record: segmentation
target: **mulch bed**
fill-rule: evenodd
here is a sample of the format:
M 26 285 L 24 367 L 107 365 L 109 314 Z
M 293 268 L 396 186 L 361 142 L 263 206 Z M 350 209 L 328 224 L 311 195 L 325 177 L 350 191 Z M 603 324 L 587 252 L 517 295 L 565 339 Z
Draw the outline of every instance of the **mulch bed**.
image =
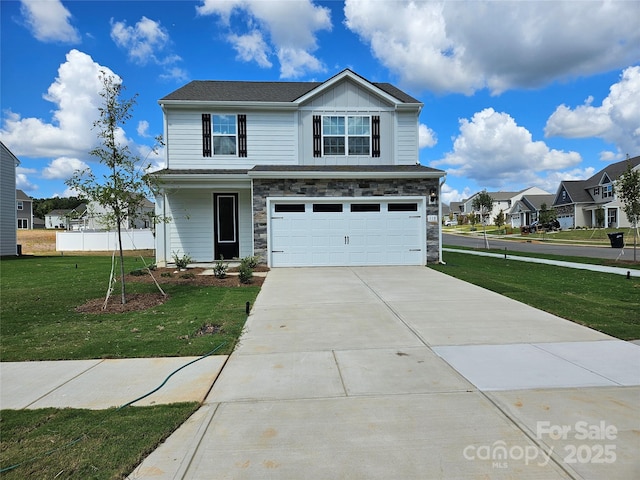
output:
M 252 286 L 262 286 L 265 277 L 256 275 L 255 272 L 264 272 L 269 271 L 267 267 L 258 266 L 254 271 L 254 275 L 248 284 L 240 283 L 238 276 L 232 274 L 234 269 L 229 269 L 229 274 L 223 280 L 211 275 L 201 275 L 205 268 L 190 268 L 185 271 L 178 271 L 174 268 L 158 268 L 152 271 L 154 279 L 161 285 L 174 284 L 183 284 L 197 286 L 243 287 Z M 126 304 L 121 303 L 120 287 L 117 285 L 109 300 L 106 309 L 103 309 L 104 303 L 104 297 L 90 300 L 84 304 L 75 308 L 76 312 L 87 313 L 120 313 L 145 310 L 163 304 L 168 298 L 159 292 L 126 294 Z M 155 283 L 149 272 L 141 275 L 125 275 L 126 284 L 135 283 Z

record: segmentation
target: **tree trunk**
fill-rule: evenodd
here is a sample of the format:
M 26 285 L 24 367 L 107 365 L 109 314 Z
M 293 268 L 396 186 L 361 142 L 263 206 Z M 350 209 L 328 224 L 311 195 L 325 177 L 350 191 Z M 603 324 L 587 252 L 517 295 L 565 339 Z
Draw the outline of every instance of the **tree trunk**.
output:
M 119 250 L 120 260 L 120 265 L 121 287 L 121 302 L 123 305 L 126 304 L 126 296 L 125 277 L 124 260 L 122 243 L 121 236 L 121 224 L 119 220 L 119 215 L 117 221 L 117 229 Z

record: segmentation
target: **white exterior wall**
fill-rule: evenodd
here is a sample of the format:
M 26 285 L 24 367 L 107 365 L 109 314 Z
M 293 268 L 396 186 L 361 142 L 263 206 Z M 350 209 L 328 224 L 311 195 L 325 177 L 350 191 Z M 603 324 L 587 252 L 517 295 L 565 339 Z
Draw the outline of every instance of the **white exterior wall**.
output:
M 16 184 L 15 169 L 17 160 L 3 144 L 1 145 L 0 170 L 0 256 L 17 255 L 17 235 Z
M 396 113 L 397 123 L 397 150 L 394 156 L 395 160 L 394 165 L 415 165 L 419 159 L 419 124 L 417 112 L 403 112 L 401 113 Z M 384 141 L 384 136 L 381 140 Z
M 164 248 L 164 259 L 157 251 L 157 260 L 172 263 L 174 252 L 181 256 L 185 254 L 189 255 L 193 262 L 211 262 L 217 260 L 214 256 L 214 218 L 213 193 L 238 193 L 238 222 L 240 257 L 252 256 L 253 247 L 251 194 L 250 189 L 234 190 L 185 189 L 170 193 L 167 197 L 165 215 L 171 217 L 171 221 L 166 225 L 166 244 L 162 247 L 162 242 L 158 241 L 158 248 Z M 162 235 L 162 225 L 157 225 L 158 236 Z
M 167 108 L 166 114 L 168 126 L 167 137 L 168 150 L 167 155 L 168 160 L 167 169 L 249 169 L 256 165 L 284 165 L 297 163 L 297 112 L 247 112 L 247 157 L 213 155 L 209 157 L 202 157 L 202 113 L 216 113 L 244 113 L 239 111 L 195 110 Z

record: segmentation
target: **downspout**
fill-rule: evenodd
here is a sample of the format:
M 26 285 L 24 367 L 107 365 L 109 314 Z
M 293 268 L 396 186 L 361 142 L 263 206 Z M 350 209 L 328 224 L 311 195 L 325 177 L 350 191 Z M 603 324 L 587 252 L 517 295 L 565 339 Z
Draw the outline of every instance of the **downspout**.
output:
M 439 227 L 439 263 L 443 265 L 447 264 L 443 261 L 442 248 L 442 187 L 446 181 L 446 172 L 439 184 L 438 199 L 439 197 L 438 207 L 439 211 L 438 215 Z

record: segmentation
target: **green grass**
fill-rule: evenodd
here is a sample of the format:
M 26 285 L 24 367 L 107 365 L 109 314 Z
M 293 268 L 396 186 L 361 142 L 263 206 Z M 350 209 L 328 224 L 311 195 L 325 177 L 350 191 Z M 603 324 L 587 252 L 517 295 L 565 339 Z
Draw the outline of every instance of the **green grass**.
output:
M 462 253 L 444 252 L 445 265 L 434 265 L 432 268 L 575 322 L 624 340 L 640 339 L 640 280 L 636 278 L 626 279 L 625 276 L 537 264 L 499 258 L 483 257 Z
M 567 262 L 609 266 L 630 269 L 640 269 L 640 262 L 634 262 L 627 260 L 623 261 L 619 260 L 585 257 L 579 257 L 539 253 L 535 253 L 511 250 L 506 250 L 507 255 L 512 256 L 533 257 Z M 443 247 L 459 250 L 465 250 L 492 253 L 501 255 L 505 255 L 505 249 L 490 248 L 489 249 L 450 245 L 443 245 Z
M 91 256 L 57 256 L 53 257 L 30 257 L 0 261 L 1 318 L 0 331 L 1 339 L 0 358 L 5 361 L 181 356 L 195 356 L 205 354 L 222 343 L 226 345 L 217 353 L 226 354 L 232 351 L 246 321 L 245 302 L 253 303 L 259 290 L 257 286 L 230 288 L 209 286 L 205 287 L 186 285 L 162 285 L 170 299 L 162 305 L 140 312 L 109 314 L 77 313 L 75 308 L 90 299 L 104 298 L 108 283 L 111 258 Z M 158 291 L 153 284 L 127 282 L 127 293 Z M 218 325 L 221 331 L 212 335 L 195 336 L 204 324 Z M 128 256 L 125 260 L 126 273 L 142 266 L 142 261 Z M 118 283 L 115 294 L 120 294 Z
M 22 480 L 27 478 L 50 479 L 123 479 L 174 430 L 197 409 L 197 402 L 147 407 L 130 407 L 119 410 L 42 409 L 34 410 L 1 410 L 0 415 L 0 428 L 2 432 L 0 443 L 0 464 L 2 469 L 17 466 L 1 474 L 4 480 Z

